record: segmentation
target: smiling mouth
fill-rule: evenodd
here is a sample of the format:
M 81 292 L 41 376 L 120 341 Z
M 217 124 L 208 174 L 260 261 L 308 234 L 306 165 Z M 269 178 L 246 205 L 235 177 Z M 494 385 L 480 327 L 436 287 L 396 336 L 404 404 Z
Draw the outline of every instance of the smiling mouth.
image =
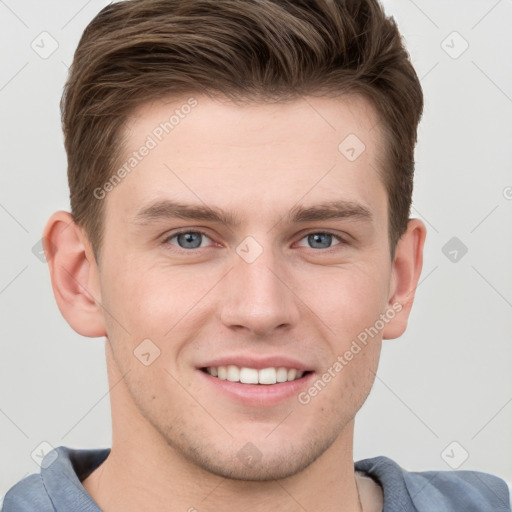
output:
M 228 366 L 208 367 L 204 367 L 200 369 L 211 376 L 219 379 L 246 384 L 253 384 L 269 385 L 283 383 L 298 380 L 312 372 L 310 371 L 300 371 L 294 368 L 278 367 L 272 367 L 261 369 L 257 369 L 245 367 L 239 367 L 235 365 L 226 365 Z

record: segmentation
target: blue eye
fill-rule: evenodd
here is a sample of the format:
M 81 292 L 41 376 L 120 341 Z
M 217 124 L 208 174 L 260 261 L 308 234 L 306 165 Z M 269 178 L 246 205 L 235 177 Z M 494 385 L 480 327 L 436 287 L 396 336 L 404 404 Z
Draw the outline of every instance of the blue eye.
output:
M 343 241 L 336 235 L 329 233 L 319 232 L 317 233 L 311 233 L 305 236 L 302 240 L 307 239 L 307 243 L 311 244 L 311 248 L 320 249 L 328 249 L 332 247 L 331 242 L 332 244 L 333 238 L 339 239 L 340 243 Z
M 182 232 L 175 233 L 166 238 L 163 243 L 166 244 L 176 245 L 181 249 L 187 250 L 188 249 L 192 250 L 207 247 L 207 242 L 211 240 L 206 234 L 200 231 L 180 231 Z M 339 243 L 334 245 L 339 245 L 344 242 L 339 236 L 326 232 L 314 232 L 304 236 L 301 240 L 307 240 L 308 248 L 317 249 L 329 249 L 333 247 L 333 239 L 337 239 Z
M 202 247 L 202 237 L 209 239 L 206 234 L 196 231 L 184 231 L 182 232 L 176 233 L 166 239 L 163 243 L 171 243 L 171 239 L 172 240 L 176 238 L 178 246 L 183 249 L 196 249 Z

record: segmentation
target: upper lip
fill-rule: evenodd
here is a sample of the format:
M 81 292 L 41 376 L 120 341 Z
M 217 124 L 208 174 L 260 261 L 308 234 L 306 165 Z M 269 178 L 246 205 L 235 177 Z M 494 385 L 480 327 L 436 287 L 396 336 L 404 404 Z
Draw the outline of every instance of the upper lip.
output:
M 278 368 L 280 367 L 293 368 L 302 371 L 311 371 L 311 366 L 289 357 L 285 356 L 275 356 L 259 357 L 244 355 L 234 355 L 232 356 L 225 356 L 213 359 L 199 365 L 199 368 L 224 366 L 233 365 L 240 367 L 244 367 L 256 369 L 262 369 L 272 367 Z

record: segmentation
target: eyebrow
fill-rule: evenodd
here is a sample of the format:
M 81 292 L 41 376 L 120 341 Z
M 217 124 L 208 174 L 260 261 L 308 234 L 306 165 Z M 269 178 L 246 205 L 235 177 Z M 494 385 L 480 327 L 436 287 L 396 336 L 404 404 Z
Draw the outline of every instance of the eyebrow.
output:
M 178 218 L 186 220 L 205 221 L 220 223 L 230 227 L 240 226 L 242 222 L 239 216 L 232 212 L 205 205 L 188 204 L 172 200 L 160 200 L 140 209 L 133 218 L 133 224 L 146 225 L 156 221 Z M 371 221 L 373 216 L 370 210 L 365 206 L 356 202 L 341 200 L 334 200 L 311 206 L 306 207 L 299 205 L 292 207 L 284 219 L 291 224 L 305 222 L 320 221 L 332 219 L 349 219 Z

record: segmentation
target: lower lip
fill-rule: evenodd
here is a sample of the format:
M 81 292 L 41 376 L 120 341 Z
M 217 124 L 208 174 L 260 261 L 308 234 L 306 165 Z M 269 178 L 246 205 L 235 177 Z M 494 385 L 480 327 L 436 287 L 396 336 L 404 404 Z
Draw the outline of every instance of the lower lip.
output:
M 309 386 L 314 376 L 314 372 L 308 373 L 301 378 L 296 380 L 268 385 L 258 384 L 246 384 L 224 380 L 212 376 L 201 370 L 197 370 L 202 377 L 217 390 L 232 399 L 244 405 L 258 407 L 265 407 L 278 405 L 284 401 L 297 396 L 305 387 Z

